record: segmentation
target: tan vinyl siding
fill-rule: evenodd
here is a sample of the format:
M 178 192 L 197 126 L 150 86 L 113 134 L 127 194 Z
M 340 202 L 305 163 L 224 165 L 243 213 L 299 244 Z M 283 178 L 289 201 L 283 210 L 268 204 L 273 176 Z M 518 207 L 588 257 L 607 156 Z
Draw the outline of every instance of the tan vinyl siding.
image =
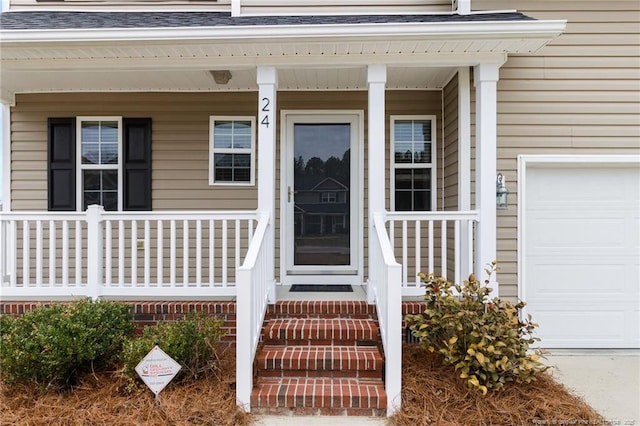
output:
M 35 10 L 39 11 L 50 10 L 60 10 L 69 11 L 73 10 L 90 11 L 124 11 L 129 10 L 134 11 L 160 9 L 164 11 L 171 10 L 175 11 L 194 10 L 204 10 L 212 12 L 229 12 L 231 8 L 231 0 L 116 0 L 65 0 L 49 1 L 45 2 L 36 0 L 10 0 L 10 11 L 18 11 Z
M 508 210 L 498 212 L 498 250 L 500 294 L 510 298 L 517 298 L 517 156 L 521 154 L 638 154 L 640 150 L 640 21 L 640 4 L 636 1 L 520 1 L 475 0 L 473 4 L 474 9 L 516 8 L 526 14 L 539 19 L 568 19 L 567 31 L 535 55 L 510 57 L 501 70 L 498 88 L 498 169 L 506 175 L 510 205 Z
M 241 12 L 248 14 L 281 14 L 288 15 L 302 14 L 371 13 L 415 13 L 448 12 L 452 10 L 452 1 L 440 0 L 324 0 L 320 2 L 305 0 L 241 0 Z
M 152 121 L 152 204 L 154 210 L 230 210 L 253 209 L 257 208 L 257 186 L 210 186 L 208 182 L 209 164 L 209 115 L 220 115 L 255 116 L 257 101 L 257 93 L 226 93 L 176 94 L 138 93 L 120 94 L 83 94 L 18 95 L 16 105 L 12 110 L 11 121 L 13 142 L 11 148 L 12 170 L 11 197 L 13 210 L 47 210 L 47 156 L 47 117 L 100 116 L 150 117 Z
M 453 211 L 459 210 L 458 201 L 458 160 L 459 144 L 458 131 L 459 127 L 458 88 L 458 74 L 445 86 L 443 93 L 443 114 L 444 118 L 443 143 L 443 161 L 439 171 L 443 177 L 443 188 L 442 193 L 444 210 Z M 455 259 L 455 248 L 454 225 L 452 224 L 448 226 L 447 255 L 448 259 Z M 452 280 L 455 274 L 453 261 L 448 268 L 447 275 Z M 471 271 L 462 271 L 464 275 Z

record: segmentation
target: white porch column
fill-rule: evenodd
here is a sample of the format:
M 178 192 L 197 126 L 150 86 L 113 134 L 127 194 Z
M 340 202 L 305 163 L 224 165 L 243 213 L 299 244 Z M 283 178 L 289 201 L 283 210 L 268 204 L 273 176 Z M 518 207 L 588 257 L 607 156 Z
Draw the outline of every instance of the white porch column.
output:
M 474 82 L 476 89 L 476 208 L 479 213 L 479 221 L 476 238 L 475 267 L 476 276 L 480 280 L 486 279 L 485 268 L 497 258 L 496 242 L 497 236 L 496 201 L 497 143 L 497 82 L 499 78 L 499 64 L 481 64 L 474 67 Z M 495 276 L 491 276 L 490 286 L 493 290 L 491 297 L 498 296 L 498 284 Z
M 0 165 L 2 169 L 2 177 L 1 175 L 2 184 L 0 187 L 0 192 L 2 203 L 2 210 L 6 212 L 10 211 L 11 204 L 10 181 L 11 176 L 10 171 L 11 157 L 11 137 L 10 139 L 11 132 L 10 127 L 11 123 L 10 116 L 10 105 L 2 103 L 1 117 L 2 121 L 2 135 L 0 148 L 2 153 L 2 160 Z
M 368 239 L 370 245 L 376 240 L 373 222 L 374 213 L 383 212 L 385 208 L 385 93 L 387 74 L 386 65 L 369 65 L 368 70 L 368 218 Z M 368 288 L 368 302 L 373 303 L 373 291 Z M 373 269 L 371 256 L 369 256 L 369 275 Z
M 471 210 L 471 177 L 470 173 L 471 167 L 471 111 L 470 88 L 470 72 L 469 67 L 460 67 L 458 71 L 458 190 L 458 210 L 463 211 L 467 211 Z M 467 222 L 462 222 L 460 228 L 460 263 L 461 280 L 466 279 L 473 270 L 472 248 L 470 242 L 469 234 L 472 230 Z
M 276 118 L 277 70 L 273 67 L 257 67 L 257 82 L 259 90 L 258 117 L 258 208 L 258 213 L 268 212 L 271 226 L 268 227 L 264 243 L 269 245 L 269 251 L 274 254 L 269 257 L 268 272 L 269 288 L 269 300 L 275 303 L 275 198 L 276 194 L 275 187 L 275 178 L 276 162 L 275 158 L 276 148 Z

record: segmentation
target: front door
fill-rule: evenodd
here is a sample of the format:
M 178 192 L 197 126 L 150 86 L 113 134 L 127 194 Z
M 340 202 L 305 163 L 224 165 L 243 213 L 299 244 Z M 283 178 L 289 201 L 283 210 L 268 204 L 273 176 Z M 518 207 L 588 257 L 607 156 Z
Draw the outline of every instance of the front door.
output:
M 361 225 L 358 198 L 360 182 L 358 155 L 360 131 L 360 115 L 352 112 L 337 114 L 334 110 L 331 114 L 316 112 L 308 114 L 294 113 L 284 114 L 285 133 L 283 140 L 283 177 L 282 181 L 284 221 L 282 225 L 283 233 L 282 246 L 285 262 L 284 284 L 306 283 L 317 284 L 357 284 L 359 279 L 359 239 Z

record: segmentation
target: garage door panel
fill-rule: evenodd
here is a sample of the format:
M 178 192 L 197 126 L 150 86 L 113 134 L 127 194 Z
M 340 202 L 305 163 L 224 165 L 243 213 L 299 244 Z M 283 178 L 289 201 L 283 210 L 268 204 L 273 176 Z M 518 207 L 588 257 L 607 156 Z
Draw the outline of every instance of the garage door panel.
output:
M 576 163 L 564 164 L 557 163 L 541 164 L 537 163 L 527 169 L 524 190 L 523 243 L 520 247 L 524 251 L 522 268 L 523 298 L 528 304 L 526 310 L 540 326 L 538 330 L 542 347 L 559 348 L 640 348 L 640 163 Z
M 560 296 L 578 300 L 583 300 L 591 298 L 598 298 L 612 294 L 618 298 L 625 294 L 629 267 L 621 263 L 617 264 L 597 265 L 598 259 L 593 259 L 593 262 L 573 262 L 557 259 L 553 262 L 548 262 L 547 259 L 541 260 L 531 259 L 527 265 L 527 276 L 533 286 L 527 298 L 529 302 L 537 300 L 552 299 Z
M 625 316 L 624 312 L 597 311 L 595 307 L 586 307 L 581 310 L 571 309 L 558 309 L 542 310 L 532 310 L 531 313 L 541 332 L 542 346 L 551 347 L 579 348 L 584 347 L 611 348 L 620 348 L 627 347 L 628 336 L 632 332 L 616 325 L 625 323 Z
M 620 218 L 610 217 L 597 217 L 592 211 L 588 214 L 581 212 L 570 212 L 574 216 L 561 217 L 544 214 L 533 214 L 531 220 L 535 221 L 538 231 L 527 240 L 532 256 L 539 251 L 551 249 L 571 249 L 616 248 L 623 248 L 628 245 L 625 235 L 629 232 L 626 221 Z

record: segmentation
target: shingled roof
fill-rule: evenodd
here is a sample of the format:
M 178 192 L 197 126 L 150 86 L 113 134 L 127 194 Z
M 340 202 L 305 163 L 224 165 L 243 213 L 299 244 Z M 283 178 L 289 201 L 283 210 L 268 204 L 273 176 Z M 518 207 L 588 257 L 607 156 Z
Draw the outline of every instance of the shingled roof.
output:
M 495 13 L 481 13 L 465 15 L 452 14 L 372 15 L 265 16 L 232 17 L 230 13 L 222 12 L 75 12 L 34 11 L 30 12 L 10 12 L 0 14 L 0 30 L 91 29 L 128 28 L 177 28 L 243 26 L 272 26 L 366 24 L 438 23 L 510 21 L 530 21 L 535 19 L 517 12 Z

